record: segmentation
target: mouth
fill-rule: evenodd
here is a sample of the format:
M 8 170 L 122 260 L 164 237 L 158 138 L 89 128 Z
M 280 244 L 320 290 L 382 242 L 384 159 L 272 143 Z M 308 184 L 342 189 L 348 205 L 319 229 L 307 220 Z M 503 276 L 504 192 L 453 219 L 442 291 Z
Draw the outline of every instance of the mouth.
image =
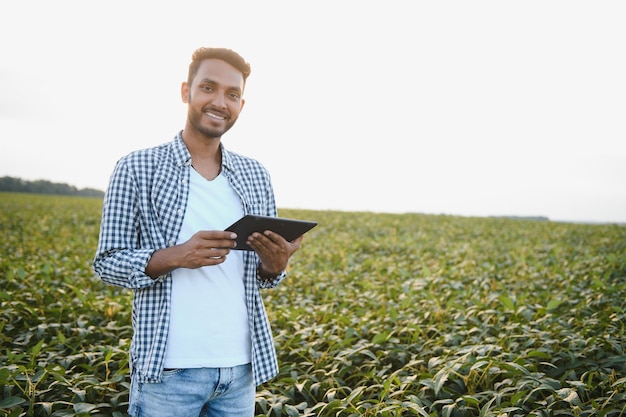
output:
M 203 113 L 210 118 L 221 121 L 226 120 L 227 117 L 223 115 L 218 114 L 210 111 L 207 111 Z

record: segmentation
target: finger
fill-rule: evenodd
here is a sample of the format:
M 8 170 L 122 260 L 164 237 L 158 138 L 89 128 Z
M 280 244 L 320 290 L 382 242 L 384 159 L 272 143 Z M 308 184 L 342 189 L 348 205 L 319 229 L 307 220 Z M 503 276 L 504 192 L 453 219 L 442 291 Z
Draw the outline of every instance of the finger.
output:
M 247 242 L 248 246 L 254 250 L 259 256 L 261 256 L 266 253 L 271 252 L 267 249 L 269 248 L 258 239 L 252 239 Z
M 218 249 L 223 250 L 229 250 L 232 248 L 236 247 L 236 240 L 226 239 L 210 239 L 203 242 L 204 247 L 210 250 L 214 250 Z
M 206 259 L 205 266 L 213 266 L 218 265 L 226 261 L 226 256 L 221 256 L 223 257 L 218 257 L 208 258 Z
M 220 248 L 212 248 L 207 251 L 207 257 L 209 258 L 213 258 L 217 259 L 225 257 L 230 251 L 230 249 Z
M 229 240 L 236 239 L 237 235 L 233 232 L 227 231 L 203 230 L 202 230 L 195 233 L 201 238 L 207 240 L 224 240 L 228 239 Z
M 232 239 L 221 239 L 219 240 L 211 240 L 210 244 L 212 248 L 227 248 L 227 249 L 236 247 L 236 240 Z
M 259 248 L 259 249 L 267 247 L 272 243 L 270 239 L 268 237 L 263 234 L 256 232 L 255 232 L 248 237 L 247 244 L 254 248 Z
M 297 250 L 301 245 L 304 236 L 302 235 L 290 242 L 292 249 Z
M 232 232 L 218 231 L 200 231 L 196 233 L 197 238 L 201 239 L 206 246 L 211 247 L 215 247 L 232 248 L 236 246 L 236 242 L 237 234 Z
M 281 245 L 283 241 L 286 242 L 286 241 L 281 235 L 274 232 L 270 230 L 267 230 L 263 232 L 263 236 L 267 237 L 271 242 L 277 244 L 277 245 Z

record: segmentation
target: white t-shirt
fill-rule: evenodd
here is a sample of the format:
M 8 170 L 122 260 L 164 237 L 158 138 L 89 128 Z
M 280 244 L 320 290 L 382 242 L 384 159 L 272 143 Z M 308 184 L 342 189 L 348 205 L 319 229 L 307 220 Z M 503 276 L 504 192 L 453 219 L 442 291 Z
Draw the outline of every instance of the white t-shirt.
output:
M 251 359 L 251 339 L 245 299 L 243 263 L 242 251 L 232 250 L 223 264 L 195 269 L 178 268 L 172 272 L 172 307 L 164 368 L 229 367 L 249 363 Z M 199 230 L 222 230 L 244 215 L 241 200 L 222 173 L 211 182 L 205 179 L 192 168 L 190 178 L 190 188 L 189 199 L 180 234 L 176 243 L 183 243 Z

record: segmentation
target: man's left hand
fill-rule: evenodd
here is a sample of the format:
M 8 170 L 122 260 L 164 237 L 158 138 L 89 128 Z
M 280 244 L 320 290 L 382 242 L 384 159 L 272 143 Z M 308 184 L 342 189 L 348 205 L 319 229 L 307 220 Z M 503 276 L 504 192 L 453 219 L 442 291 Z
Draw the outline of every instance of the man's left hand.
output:
M 262 277 L 274 277 L 278 275 L 286 269 L 289 259 L 300 247 L 303 237 L 303 235 L 290 242 L 286 240 L 278 234 L 268 230 L 261 234 L 256 232 L 248 237 L 247 243 L 257 254 L 261 261 L 261 266 L 260 273 Z

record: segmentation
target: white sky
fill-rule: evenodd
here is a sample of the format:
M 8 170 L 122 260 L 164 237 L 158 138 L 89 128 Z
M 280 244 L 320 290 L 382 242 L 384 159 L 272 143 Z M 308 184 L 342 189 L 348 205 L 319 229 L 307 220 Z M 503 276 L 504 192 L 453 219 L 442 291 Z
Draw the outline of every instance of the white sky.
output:
M 626 1 L 529 0 L 457 1 L 179 1 L 175 2 L 60 0 L 25 1 L 4 3 L 0 10 L 0 176 L 40 179 L 105 190 L 116 160 L 130 151 L 168 141 L 183 127 L 187 109 L 180 99 L 180 83 L 185 79 L 191 54 L 199 46 L 225 46 L 240 52 L 253 66 L 246 92 L 246 106 L 236 126 L 222 138 L 228 148 L 257 158 L 271 170 L 278 207 L 467 215 L 542 215 L 557 220 L 626 222 Z

